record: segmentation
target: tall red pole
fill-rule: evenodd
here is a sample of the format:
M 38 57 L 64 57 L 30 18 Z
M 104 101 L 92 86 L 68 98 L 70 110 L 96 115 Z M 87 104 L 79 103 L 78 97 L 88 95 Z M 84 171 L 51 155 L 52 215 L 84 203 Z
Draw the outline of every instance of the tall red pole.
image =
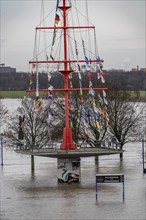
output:
M 69 128 L 69 113 L 68 98 L 68 64 L 66 63 L 64 63 L 64 68 L 65 72 L 64 77 L 64 89 L 66 89 L 65 92 L 65 110 L 66 108 L 65 122 L 66 128 Z M 63 0 L 63 8 L 64 6 L 63 14 L 63 18 L 64 34 L 64 60 L 67 60 L 67 41 L 66 26 L 66 0 Z
M 63 11 L 63 22 L 64 38 L 64 69 L 63 71 L 59 71 L 63 74 L 64 74 L 64 83 L 65 101 L 65 127 L 63 131 L 63 140 L 61 145 L 61 149 L 63 150 L 70 149 L 75 149 L 75 146 L 72 139 L 72 130 L 73 129 L 69 128 L 69 103 L 68 94 L 69 90 L 68 85 L 68 75 L 69 75 L 71 71 L 69 70 L 68 69 L 68 65 L 65 61 L 68 60 L 67 51 L 67 24 L 66 22 L 67 10 L 71 7 L 66 5 L 66 0 L 63 0 L 63 6 L 58 7 Z

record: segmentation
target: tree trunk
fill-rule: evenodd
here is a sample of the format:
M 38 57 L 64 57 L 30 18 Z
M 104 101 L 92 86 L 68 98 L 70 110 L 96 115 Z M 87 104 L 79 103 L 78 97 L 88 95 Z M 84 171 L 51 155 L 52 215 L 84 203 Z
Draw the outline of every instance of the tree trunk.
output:
M 99 156 L 95 156 L 95 161 L 98 162 L 99 160 Z
M 35 156 L 31 155 L 31 170 L 33 174 L 35 167 L 34 161 L 34 157 Z
M 123 153 L 120 153 L 120 158 L 122 161 L 123 157 Z
M 124 152 L 120 153 L 120 160 L 124 159 L 123 158 L 123 153 Z M 120 150 L 123 150 L 123 145 L 121 143 Z

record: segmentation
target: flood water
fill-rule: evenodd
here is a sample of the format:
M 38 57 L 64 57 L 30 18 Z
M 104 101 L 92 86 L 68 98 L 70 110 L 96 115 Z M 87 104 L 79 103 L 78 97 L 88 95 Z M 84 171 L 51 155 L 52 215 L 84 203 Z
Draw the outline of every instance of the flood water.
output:
M 137 143 L 130 143 L 125 146 L 124 158 L 121 162 L 118 155 L 100 156 L 97 162 L 94 157 L 85 158 L 81 158 L 81 183 L 72 184 L 58 183 L 57 180 L 57 159 L 39 157 L 35 157 L 35 173 L 31 172 L 30 156 L 18 154 L 11 150 L 4 147 L 4 164 L 1 168 L 0 189 L 1 198 L 0 202 L 1 220 L 71 220 L 75 220 L 79 219 L 86 220 L 94 219 L 105 220 L 123 219 L 128 220 L 142 220 L 146 219 L 146 174 L 143 174 L 142 165 L 142 159 L 141 142 Z M 95 174 L 124 174 L 125 180 L 125 199 L 123 203 L 122 194 L 122 183 L 109 183 L 99 184 L 98 197 L 98 203 L 96 202 L 95 191 Z

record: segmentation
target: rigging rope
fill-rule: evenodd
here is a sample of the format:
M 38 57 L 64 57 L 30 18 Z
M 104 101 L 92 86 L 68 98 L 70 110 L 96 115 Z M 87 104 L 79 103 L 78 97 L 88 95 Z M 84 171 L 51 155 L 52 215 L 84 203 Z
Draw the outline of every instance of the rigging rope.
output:
M 70 32 L 72 31 L 67 30 L 68 44 L 68 49 L 69 59 L 72 57 L 76 56 L 77 64 L 76 62 L 76 67 L 79 80 L 81 107 L 82 115 L 84 119 L 89 115 L 87 112 L 83 95 L 83 89 L 82 81 L 81 68 L 79 62 L 79 53 L 78 46 L 81 46 L 83 50 L 83 54 L 85 58 L 86 68 L 88 74 L 89 82 L 89 99 L 85 102 L 90 102 L 90 106 L 92 103 L 94 117 L 95 119 L 97 128 L 100 130 L 101 126 L 99 122 L 100 118 L 104 116 L 105 116 L 108 123 L 109 119 L 107 112 L 107 105 L 108 103 L 106 99 L 106 95 L 105 91 L 101 91 L 103 92 L 102 97 L 103 95 L 103 100 L 99 94 L 99 104 L 98 102 L 96 103 L 95 97 L 95 93 L 93 90 L 93 79 L 90 60 L 90 55 L 94 55 L 97 60 L 97 65 L 95 62 L 96 68 L 96 70 L 98 70 L 97 77 L 98 75 L 98 79 L 101 79 L 102 83 L 105 83 L 102 63 L 98 54 L 98 53 L 95 28 L 94 32 L 95 54 L 91 53 L 91 38 L 89 28 L 88 31 L 88 38 L 89 50 L 87 50 L 87 45 L 86 47 L 84 46 L 88 44 L 85 44 L 81 30 L 79 32 L 81 40 L 81 44 L 78 43 L 76 39 L 76 34 L 74 28 L 73 30 L 73 35 L 74 39 L 73 39 L 75 47 L 74 46 L 74 50 L 71 45 L 71 39 Z M 58 53 L 59 55 L 59 59 L 60 61 L 61 53 L 61 44 L 63 33 L 63 29 L 61 32 L 60 37 L 56 39 L 57 33 L 57 29 L 54 28 L 52 43 L 50 44 L 51 48 L 50 57 L 53 61 L 56 57 Z M 32 65 L 32 70 L 30 79 L 30 83 L 29 87 L 31 87 L 32 83 L 32 79 L 35 74 L 36 74 L 36 106 L 37 107 L 39 108 L 40 104 L 39 99 L 39 78 L 38 65 L 36 61 L 36 65 Z M 35 41 L 34 56 L 37 62 L 38 58 L 38 55 L 42 53 L 43 52 L 41 52 L 37 54 L 37 51 L 39 51 L 40 41 L 40 36 L 39 34 L 39 39 L 36 34 L 35 34 Z M 48 85 L 49 84 L 48 98 L 52 100 L 53 96 L 52 90 L 53 88 L 50 83 L 51 78 L 51 74 L 49 71 L 50 66 L 49 66 L 47 62 Z M 56 27 L 60 21 L 60 16 L 59 18 L 58 12 L 59 0 L 57 0 L 55 15 L 54 23 L 54 27 Z M 46 35 L 44 32 L 44 45 L 45 49 L 43 51 L 45 54 L 47 61 L 48 59 L 47 50 L 49 46 L 47 48 L 46 45 Z M 89 27 L 89 23 L 90 24 L 88 16 L 88 4 L 87 0 L 86 1 L 86 10 L 87 18 L 86 20 Z M 54 46 L 58 39 L 59 39 L 59 41 L 57 49 L 55 55 L 53 54 L 54 50 Z M 73 86 L 72 79 L 72 74 L 70 74 L 69 77 L 70 88 L 74 87 Z M 76 9 L 77 19 L 80 27 L 79 12 L 75 6 Z M 74 104 L 73 105 L 72 98 L 72 94 L 70 90 L 70 97 L 71 101 L 70 110 Z M 43 0 L 42 1 L 42 15 L 44 18 L 44 7 Z M 72 21 L 73 27 L 74 25 L 74 21 L 72 12 L 71 10 Z M 43 17 L 41 24 L 45 25 L 45 20 Z M 58 63 L 57 66 L 57 70 L 59 70 L 60 63 Z M 68 1 L 71 6 L 72 4 L 70 0 L 69 0 Z M 70 62 L 69 64 L 70 68 L 72 68 Z M 103 108 L 105 104 L 105 111 Z M 37 37 L 38 39 L 38 45 L 37 44 Z M 85 124 L 86 126 L 85 121 L 84 120 L 84 126 Z M 75 4 L 76 4 L 76 0 L 75 0 Z M 73 52 L 75 49 L 75 53 Z M 88 51 L 88 55 L 87 57 L 87 53 Z M 99 69 L 97 69 L 98 66 Z
M 106 110 L 107 109 L 103 110 L 102 106 L 98 109 L 95 98 L 95 93 L 92 88 L 93 86 L 93 79 L 91 65 L 89 65 L 89 60 L 87 56 L 86 51 L 85 44 L 82 35 L 81 31 L 80 34 L 82 43 L 83 51 L 85 59 L 86 65 L 86 69 L 88 73 L 89 82 L 89 86 L 90 90 L 89 91 L 89 100 L 92 101 L 93 110 L 94 114 L 94 117 L 96 121 L 96 125 L 99 130 L 101 128 L 101 124 L 100 126 L 99 121 L 100 117 L 101 117 L 105 116 L 107 121 L 108 121 L 108 115 Z M 99 66 L 99 68 L 96 67 L 96 69 L 98 72 L 98 79 L 101 79 L 101 82 L 104 83 L 105 83 L 103 69 L 102 71 L 103 66 L 99 56 L 98 53 L 97 47 L 96 36 L 95 30 L 94 28 L 94 33 L 95 51 L 95 56 L 97 60 L 97 62 L 96 66 Z M 87 0 L 86 1 L 86 7 L 87 21 L 89 27 L 88 9 Z M 88 31 L 89 49 L 91 52 L 91 42 L 90 35 L 89 31 Z M 105 109 L 108 103 L 105 97 L 105 90 L 103 96 L 103 101 L 105 105 Z M 79 25 L 80 25 L 79 17 L 77 7 L 76 8 L 77 17 L 78 21 Z M 99 102 L 102 103 L 102 100 L 100 96 L 99 97 Z M 82 86 L 81 82 L 80 85 L 81 86 Z M 75 3 L 76 5 L 76 0 Z
M 87 24 L 89 27 L 89 20 L 88 7 L 88 1 L 86 0 L 86 8 L 87 20 Z M 89 49 L 91 52 L 91 43 L 90 32 L 88 28 L 88 39 Z

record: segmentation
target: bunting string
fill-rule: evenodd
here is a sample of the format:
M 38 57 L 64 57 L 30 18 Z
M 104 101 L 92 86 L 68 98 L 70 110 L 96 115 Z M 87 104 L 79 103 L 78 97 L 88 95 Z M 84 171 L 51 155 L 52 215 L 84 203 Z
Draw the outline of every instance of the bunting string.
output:
M 54 23 L 54 29 L 52 43 L 50 55 L 50 57 L 53 61 L 54 59 L 54 55 L 53 54 L 54 50 L 54 46 L 56 38 L 57 28 L 56 30 L 56 25 L 58 25 L 60 21 L 60 17 L 57 12 L 58 10 L 59 4 L 59 0 L 57 0 L 56 9 Z

